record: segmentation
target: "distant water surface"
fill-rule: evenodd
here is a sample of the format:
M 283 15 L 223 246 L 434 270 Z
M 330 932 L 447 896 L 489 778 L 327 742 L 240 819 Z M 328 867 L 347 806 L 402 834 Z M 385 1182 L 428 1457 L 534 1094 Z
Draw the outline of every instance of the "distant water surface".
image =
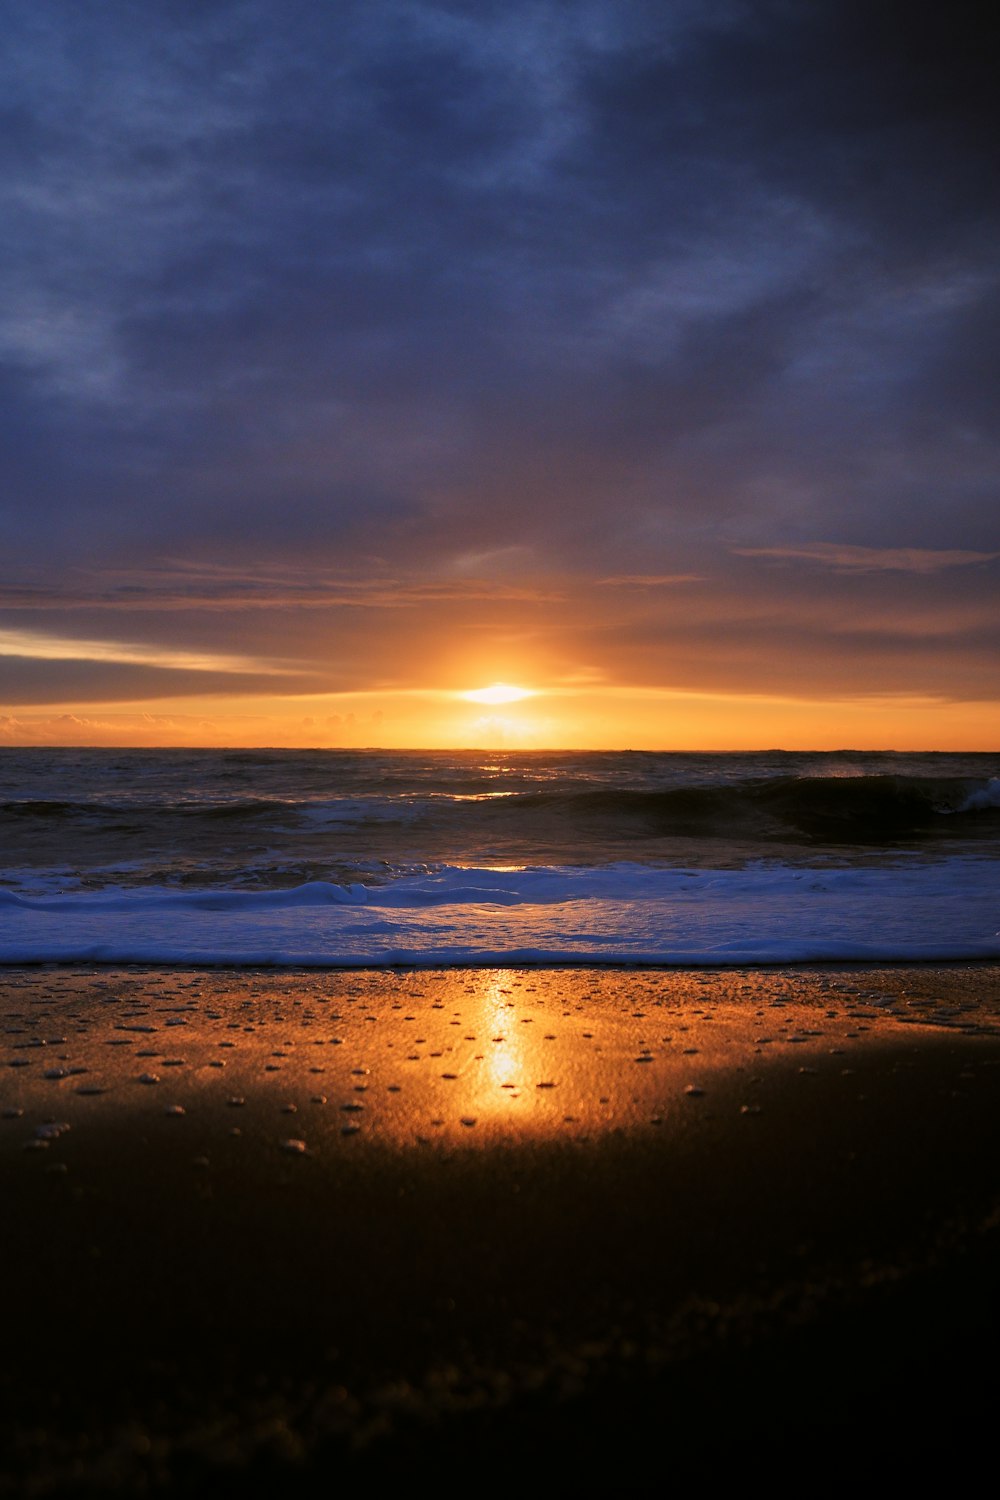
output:
M 936 945 L 987 957 L 999 923 L 988 916 L 1000 868 L 1000 755 L 853 752 L 716 754 L 642 753 L 0 750 L 0 957 L 112 956 L 107 944 L 123 943 L 133 957 L 190 959 L 196 933 L 202 960 L 353 962 L 464 961 L 530 952 L 535 958 L 673 961 L 683 950 L 715 962 L 750 950 L 780 959 L 826 943 L 848 958 L 878 937 L 874 886 L 882 910 L 896 890 L 895 917 L 880 927 L 904 957 L 928 937 L 927 915 L 962 892 L 965 928 L 938 910 Z M 793 938 L 789 926 L 795 898 L 809 870 L 836 884 L 851 920 L 831 909 Z M 219 953 L 202 931 L 207 896 L 213 896 Z M 701 897 L 682 923 L 679 892 Z M 344 911 L 369 913 L 352 936 Z

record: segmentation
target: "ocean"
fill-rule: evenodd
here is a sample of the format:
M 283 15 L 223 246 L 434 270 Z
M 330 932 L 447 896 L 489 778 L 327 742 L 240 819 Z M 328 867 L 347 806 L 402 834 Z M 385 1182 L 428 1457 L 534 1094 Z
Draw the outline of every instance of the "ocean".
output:
M 0 962 L 162 963 L 236 966 L 657 965 L 1000 959 L 1000 755 L 942 753 L 632 753 L 30 749 L 0 749 Z

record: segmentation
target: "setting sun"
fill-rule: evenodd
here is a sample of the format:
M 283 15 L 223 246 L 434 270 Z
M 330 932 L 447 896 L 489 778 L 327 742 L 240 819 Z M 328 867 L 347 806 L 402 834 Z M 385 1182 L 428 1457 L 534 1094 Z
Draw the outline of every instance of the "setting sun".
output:
M 482 704 L 495 705 L 516 702 L 535 695 L 534 690 L 519 687 L 504 683 L 495 683 L 487 687 L 462 692 L 459 696 L 467 701 Z

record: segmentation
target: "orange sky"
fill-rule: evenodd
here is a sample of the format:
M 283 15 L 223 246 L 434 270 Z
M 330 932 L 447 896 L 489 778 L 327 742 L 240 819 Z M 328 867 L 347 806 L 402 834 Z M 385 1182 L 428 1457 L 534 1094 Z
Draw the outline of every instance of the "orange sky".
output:
M 883 748 L 888 749 L 993 750 L 1000 742 L 1000 708 L 994 703 L 952 703 L 917 697 L 807 700 L 693 694 L 593 687 L 587 690 L 542 692 L 524 702 L 490 708 L 465 701 L 455 694 L 432 690 L 292 698 L 179 699 L 139 704 L 54 705 L 46 711 L 24 710 L 0 718 L 0 743 L 27 745 L 237 746 L 443 748 L 765 749 Z
M 739 549 L 701 542 L 698 573 L 592 576 L 545 568 L 539 554 L 477 558 L 474 576 L 455 558 L 433 571 L 350 575 L 316 567 L 165 564 L 157 569 L 69 570 L 44 585 L 7 589 L 6 625 L 0 623 L 1 744 L 311 745 L 315 746 L 708 749 L 788 748 L 991 749 L 1000 744 L 1000 694 L 991 639 L 997 557 L 990 553 L 823 545 L 793 549 Z M 477 702 L 462 696 L 500 681 L 531 692 L 518 702 Z

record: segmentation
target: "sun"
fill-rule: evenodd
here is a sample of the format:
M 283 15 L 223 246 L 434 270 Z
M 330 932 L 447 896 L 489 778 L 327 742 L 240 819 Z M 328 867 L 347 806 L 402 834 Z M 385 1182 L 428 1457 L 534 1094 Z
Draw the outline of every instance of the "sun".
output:
M 466 701 L 482 704 L 495 705 L 516 702 L 534 696 L 534 690 L 520 687 L 505 683 L 495 683 L 486 687 L 461 692 L 459 696 Z

